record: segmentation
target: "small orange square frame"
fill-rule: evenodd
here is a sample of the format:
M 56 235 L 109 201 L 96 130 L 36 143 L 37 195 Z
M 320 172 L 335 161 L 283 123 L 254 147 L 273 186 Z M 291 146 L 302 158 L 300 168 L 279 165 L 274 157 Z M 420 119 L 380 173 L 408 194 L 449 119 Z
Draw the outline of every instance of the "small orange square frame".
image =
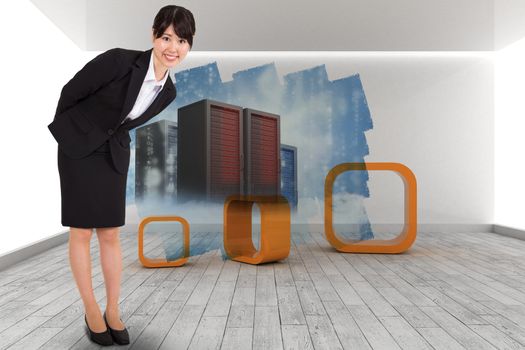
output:
M 290 249 L 290 226 L 291 222 L 289 205 L 285 197 L 281 196 L 232 195 L 226 198 L 224 206 L 224 246 L 226 253 L 230 259 L 251 264 L 259 264 L 281 260 L 288 257 Z M 260 207 L 261 219 L 260 250 L 255 249 L 252 239 L 252 207 L 255 202 Z
M 143 219 L 139 224 L 138 237 L 138 254 L 140 262 L 146 267 L 175 267 L 184 265 L 187 261 L 189 256 L 190 242 L 190 232 L 189 223 L 184 218 L 176 216 L 150 216 Z M 168 261 L 165 259 L 151 259 L 144 256 L 144 229 L 147 224 L 151 222 L 167 222 L 171 221 L 180 222 L 183 228 L 184 250 L 184 255 L 183 257 L 173 261 Z
M 326 177 L 325 184 L 325 234 L 328 241 L 335 249 L 341 252 L 358 253 L 400 253 L 409 249 L 415 240 L 417 232 L 417 193 L 416 180 L 415 176 L 409 168 L 400 163 L 382 162 L 376 163 L 343 163 L 336 166 L 330 170 Z M 397 172 L 401 177 L 405 186 L 405 218 L 403 230 L 397 237 L 389 240 L 368 240 L 344 242 L 337 237 L 333 227 L 332 204 L 333 184 L 337 176 L 343 172 L 354 170 L 384 170 Z

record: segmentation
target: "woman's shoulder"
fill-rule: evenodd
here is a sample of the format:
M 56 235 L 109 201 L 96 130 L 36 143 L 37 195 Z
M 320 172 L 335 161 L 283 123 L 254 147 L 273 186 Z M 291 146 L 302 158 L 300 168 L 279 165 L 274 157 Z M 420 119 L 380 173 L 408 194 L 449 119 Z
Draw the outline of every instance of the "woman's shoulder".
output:
M 128 60 L 133 61 L 144 52 L 139 50 L 134 50 L 116 47 L 108 50 L 103 53 L 107 55 L 113 56 L 118 60 L 124 63 Z

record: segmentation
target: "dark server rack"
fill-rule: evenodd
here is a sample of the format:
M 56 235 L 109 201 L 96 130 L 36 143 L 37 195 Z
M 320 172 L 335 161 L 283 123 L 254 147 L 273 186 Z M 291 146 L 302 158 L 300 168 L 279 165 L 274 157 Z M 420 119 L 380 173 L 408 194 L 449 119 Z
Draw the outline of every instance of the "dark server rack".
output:
M 135 168 L 135 196 L 138 201 L 150 199 L 162 199 L 175 200 L 177 195 L 177 123 L 166 120 L 162 120 L 136 129 Z
M 194 199 L 199 200 L 222 201 L 228 196 L 234 194 L 242 194 L 243 186 L 243 130 L 242 107 L 211 100 L 205 99 L 182 107 L 178 109 L 178 183 L 179 199 L 185 201 Z
M 244 152 L 245 194 L 252 195 L 280 195 L 280 119 L 279 115 L 247 108 L 243 110 L 244 124 Z
M 298 199 L 297 166 L 297 148 L 293 146 L 289 145 L 281 144 L 281 150 L 280 148 L 281 158 L 281 182 L 280 186 L 281 190 L 281 194 L 286 197 L 289 203 L 291 208 L 297 208 Z

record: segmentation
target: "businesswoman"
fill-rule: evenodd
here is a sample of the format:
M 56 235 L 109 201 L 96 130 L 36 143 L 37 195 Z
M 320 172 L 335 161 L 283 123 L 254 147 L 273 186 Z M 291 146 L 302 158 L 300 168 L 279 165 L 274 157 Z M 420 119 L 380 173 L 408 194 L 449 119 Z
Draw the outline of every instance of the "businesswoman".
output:
M 180 63 L 191 49 L 195 32 L 195 23 L 191 11 L 179 6 L 169 5 L 160 9 L 154 20 L 152 31 L 152 48 L 146 51 L 140 51 L 115 48 L 102 53 L 86 64 L 62 89 L 54 120 L 48 127 L 58 143 L 58 166 L 61 190 L 61 225 L 70 227 L 69 244 L 69 256 L 71 268 L 85 308 L 85 319 L 91 340 L 101 345 L 129 344 L 129 334 L 120 317 L 118 304 L 120 291 L 122 260 L 119 238 L 119 227 L 125 224 L 125 208 L 126 184 L 130 153 L 129 148 L 130 139 L 129 130 L 145 123 L 159 113 L 176 98 L 176 90 L 170 77 L 170 69 Z M 91 270 L 90 243 L 93 228 L 96 229 L 100 250 L 101 265 L 104 277 L 107 300 L 103 316 L 93 293 Z

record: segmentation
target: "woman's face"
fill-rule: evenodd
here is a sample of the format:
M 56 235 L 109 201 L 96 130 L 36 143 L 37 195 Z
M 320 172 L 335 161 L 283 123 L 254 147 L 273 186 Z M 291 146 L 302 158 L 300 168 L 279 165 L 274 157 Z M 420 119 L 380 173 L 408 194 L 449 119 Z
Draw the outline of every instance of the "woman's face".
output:
M 178 37 L 174 31 L 173 25 L 170 25 L 164 32 L 161 37 L 157 38 L 152 34 L 153 50 L 155 56 L 157 60 L 164 68 L 168 69 L 173 67 L 180 63 L 186 56 L 191 47 L 187 41 L 187 40 Z

